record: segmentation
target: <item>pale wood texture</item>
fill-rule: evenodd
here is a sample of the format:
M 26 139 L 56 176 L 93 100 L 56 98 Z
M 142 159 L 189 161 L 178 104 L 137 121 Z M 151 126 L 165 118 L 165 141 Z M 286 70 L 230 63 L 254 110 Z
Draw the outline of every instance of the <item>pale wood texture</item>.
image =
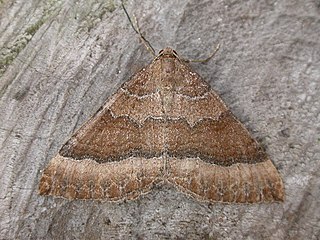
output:
M 319 136 L 320 126 L 319 112 L 320 106 L 320 14 L 318 1 L 300 1 L 291 0 L 262 2 L 250 1 L 143 1 L 126 1 L 128 12 L 137 16 L 142 30 L 157 51 L 169 45 L 185 58 L 200 58 L 208 56 L 218 42 L 222 47 L 213 60 L 206 64 L 192 64 L 193 69 L 209 82 L 235 114 L 264 146 L 283 178 L 286 191 L 286 199 L 284 203 L 245 205 L 210 204 L 198 202 L 170 188 L 160 188 L 136 201 L 115 203 L 88 201 L 72 201 L 39 196 L 37 192 L 40 171 L 57 152 L 74 131 L 97 110 L 100 106 L 124 81 L 152 60 L 152 56 L 147 52 L 130 26 L 118 1 L 0 1 L 0 219 L 0 239 L 320 239 L 320 191 L 320 140 Z

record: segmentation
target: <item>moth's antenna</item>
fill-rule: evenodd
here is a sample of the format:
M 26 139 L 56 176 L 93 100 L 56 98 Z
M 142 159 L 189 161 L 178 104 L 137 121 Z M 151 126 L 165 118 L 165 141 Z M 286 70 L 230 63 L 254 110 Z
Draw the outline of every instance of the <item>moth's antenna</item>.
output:
M 216 54 L 220 47 L 220 44 L 218 44 L 211 54 L 206 58 L 204 59 L 197 59 L 191 60 L 187 59 L 183 59 L 183 61 L 188 62 L 200 62 L 202 63 L 207 62 Z
M 139 36 L 147 50 L 155 57 L 157 56 L 154 49 L 151 45 L 149 41 L 143 36 L 139 28 L 138 21 L 137 23 L 137 18 L 134 16 L 133 15 L 135 24 L 133 24 L 133 22 L 130 17 L 122 1 L 121 0 L 121 4 L 124 11 L 131 25 L 134 30 Z

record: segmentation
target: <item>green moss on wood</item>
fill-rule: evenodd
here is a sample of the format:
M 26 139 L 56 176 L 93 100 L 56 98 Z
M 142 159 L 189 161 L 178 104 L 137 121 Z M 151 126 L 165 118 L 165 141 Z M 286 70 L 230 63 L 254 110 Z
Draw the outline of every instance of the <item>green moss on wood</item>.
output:
M 43 25 L 45 21 L 44 19 L 41 19 L 39 20 L 34 24 L 26 29 L 25 32 L 27 34 L 33 36 L 42 25 Z
M 85 29 L 89 32 L 92 29 L 102 20 L 103 16 L 107 13 L 111 13 L 116 10 L 116 5 L 114 1 L 113 0 L 109 0 L 102 3 L 100 5 L 96 10 L 93 10 L 91 9 L 89 14 L 84 17 L 84 20 L 80 28 L 81 30 Z
M 62 4 L 58 1 L 48 1 L 44 7 L 43 12 L 42 10 L 42 15 L 39 20 L 38 20 L 30 26 L 26 28 L 23 32 L 16 37 L 13 42 L 11 42 L 6 46 L 1 49 L 0 50 L 0 78 L 6 70 L 11 64 L 18 55 L 25 47 L 35 34 L 57 8 L 59 4 Z

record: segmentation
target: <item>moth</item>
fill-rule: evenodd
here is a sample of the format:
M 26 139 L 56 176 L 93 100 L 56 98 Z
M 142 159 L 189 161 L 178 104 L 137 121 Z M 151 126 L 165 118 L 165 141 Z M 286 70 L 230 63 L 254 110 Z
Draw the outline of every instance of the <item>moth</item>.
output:
M 95 115 L 84 124 L 65 144 L 44 170 L 40 180 L 39 191 L 40 195 L 49 195 L 73 199 L 88 199 L 113 201 L 134 199 L 150 191 L 156 184 L 166 184 L 173 185 L 179 190 L 201 201 L 236 203 L 248 203 L 284 201 L 284 189 L 281 177 L 267 154 L 241 123 L 236 118 L 221 99 L 199 75 L 189 67 L 187 63 L 171 48 L 164 48 L 150 64 L 138 72 L 120 87 L 115 94 L 111 96 Z

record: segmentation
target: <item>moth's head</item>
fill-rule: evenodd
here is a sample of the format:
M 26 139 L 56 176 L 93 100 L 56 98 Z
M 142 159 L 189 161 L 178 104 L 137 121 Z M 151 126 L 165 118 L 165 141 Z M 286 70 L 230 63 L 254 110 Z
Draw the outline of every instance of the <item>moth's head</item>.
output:
M 159 51 L 159 53 L 157 57 L 155 58 L 157 59 L 161 57 L 170 58 L 178 58 L 179 60 L 179 57 L 176 51 L 171 48 L 167 47 Z

